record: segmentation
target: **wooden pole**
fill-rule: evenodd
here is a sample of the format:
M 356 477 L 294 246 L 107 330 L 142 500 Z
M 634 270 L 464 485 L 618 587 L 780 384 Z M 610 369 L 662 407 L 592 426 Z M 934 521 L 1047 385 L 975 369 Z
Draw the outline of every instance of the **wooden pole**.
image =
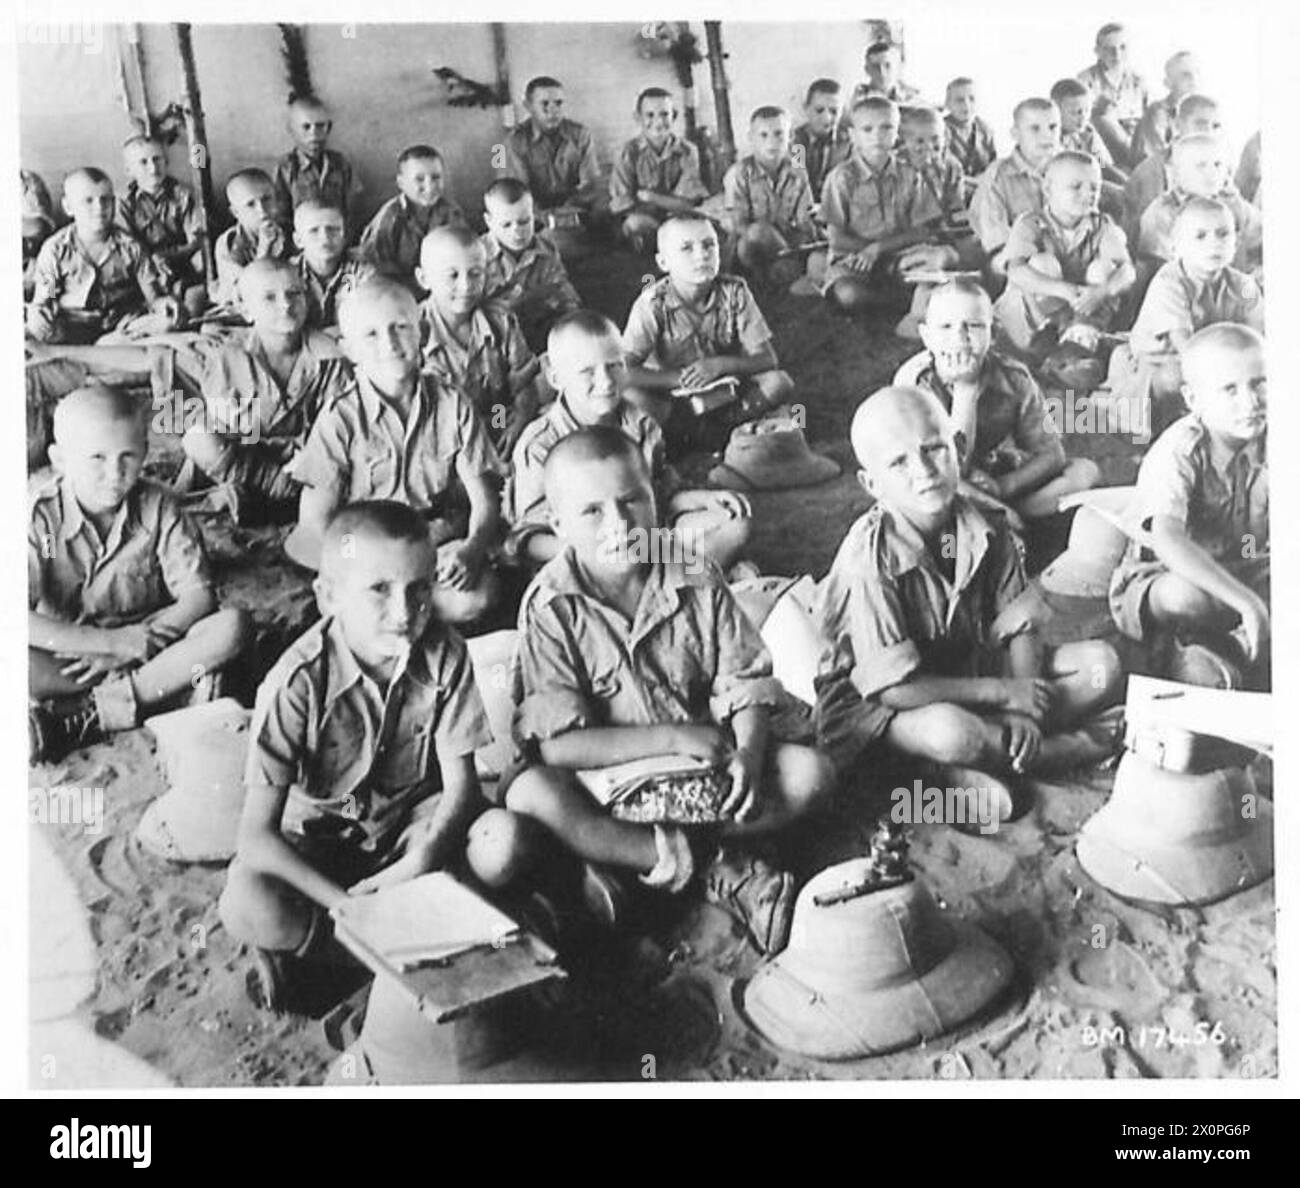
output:
M 189 149 L 189 160 L 196 183 L 196 192 L 204 229 L 202 250 L 206 274 L 211 285 L 216 275 L 211 231 L 214 202 L 211 177 L 211 170 L 201 98 L 193 51 L 191 25 L 187 23 L 174 24 L 175 39 L 182 68 L 185 94 L 184 116 Z
M 510 76 L 506 25 L 502 23 L 491 23 L 491 29 L 493 42 L 496 84 L 503 123 L 507 129 L 513 128 L 515 123 L 514 100 Z
M 722 42 L 720 21 L 705 21 L 707 53 L 712 85 L 719 148 L 723 161 L 723 168 L 730 166 L 736 160 L 736 146 L 729 97 L 729 86 L 725 65 L 726 54 Z

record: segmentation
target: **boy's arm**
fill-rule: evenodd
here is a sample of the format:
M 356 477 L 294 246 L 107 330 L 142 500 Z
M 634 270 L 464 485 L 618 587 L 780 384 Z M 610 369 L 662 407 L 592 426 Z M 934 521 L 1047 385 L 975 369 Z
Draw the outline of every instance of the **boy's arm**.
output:
M 289 788 L 250 784 L 247 788 L 238 832 L 237 853 L 240 861 L 253 872 L 281 880 L 327 910 L 347 900 L 347 891 L 327 878 L 308 862 L 284 838 L 280 826 Z
M 1078 295 L 1079 287 L 1059 277 L 1054 278 L 1029 265 L 1028 260 L 1042 249 L 1039 239 L 1037 217 L 1031 214 L 1024 214 L 1017 218 L 1010 230 L 1001 254 L 1001 258 L 1009 284 L 1015 285 L 1026 293 L 1071 302 Z
M 26 333 L 38 341 L 47 341 L 55 337 L 58 314 L 58 301 L 63 288 L 61 271 L 56 252 L 58 241 L 52 236 L 41 246 L 32 269 L 33 283 L 33 296 L 26 309 Z
M 1151 520 L 1149 535 L 1150 547 L 1171 572 L 1238 612 L 1244 623 L 1267 626 L 1270 616 L 1268 607 L 1250 588 L 1236 579 L 1202 547 L 1194 542 L 1187 533 L 1185 523 L 1173 516 L 1155 515 Z
M 483 557 L 499 536 L 501 521 L 499 488 L 493 475 L 484 471 L 461 477 L 470 502 L 469 523 L 465 546 Z
M 29 362 L 39 362 L 49 359 L 64 359 L 82 364 L 98 374 L 110 373 L 123 376 L 129 380 L 148 379 L 151 373 L 149 348 L 124 345 L 84 346 L 57 344 L 43 344 L 35 349 L 29 349 Z
M 304 485 L 300 495 L 298 523 L 293 535 L 295 542 L 293 559 L 312 568 L 318 568 L 322 543 L 325 529 L 331 516 L 340 503 L 339 493 L 335 487 L 320 487 Z
M 432 817 L 428 833 L 419 846 L 407 852 L 420 873 L 441 869 L 453 862 L 465 846 L 467 832 L 482 807 L 482 795 L 475 765 L 474 754 L 447 756 L 439 761 L 442 779 L 442 794 Z

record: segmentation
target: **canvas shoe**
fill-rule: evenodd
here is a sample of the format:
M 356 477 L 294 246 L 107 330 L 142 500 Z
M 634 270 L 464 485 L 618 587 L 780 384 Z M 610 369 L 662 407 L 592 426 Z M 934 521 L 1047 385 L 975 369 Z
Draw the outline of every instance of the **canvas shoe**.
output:
M 29 736 L 29 762 L 36 763 L 61 759 L 72 751 L 99 741 L 105 736 L 98 709 L 93 695 L 87 692 L 62 708 L 49 701 L 30 705 L 28 714 Z
M 706 899 L 728 913 L 743 926 L 750 940 L 763 954 L 774 954 L 782 950 L 788 941 L 796 894 L 795 878 L 787 871 L 779 870 L 762 859 L 723 847 L 708 869 L 705 882 Z

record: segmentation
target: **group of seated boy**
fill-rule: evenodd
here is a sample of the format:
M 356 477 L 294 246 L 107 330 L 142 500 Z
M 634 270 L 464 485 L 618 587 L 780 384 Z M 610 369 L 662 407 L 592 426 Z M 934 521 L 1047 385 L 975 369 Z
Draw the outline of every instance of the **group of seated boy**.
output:
M 948 785 L 994 787 L 1003 819 L 1023 808 L 1026 778 L 1102 760 L 1118 746 L 1100 713 L 1120 702 L 1125 674 L 1114 646 L 1098 639 L 1047 648 L 1014 606 L 1026 590 L 1025 533 L 1100 478 L 1094 462 L 1068 457 L 1042 391 L 1071 357 L 1102 361 L 1111 399 L 1143 402 L 1161 430 L 1140 464 L 1129 548 L 1109 587 L 1114 623 L 1180 678 L 1235 687 L 1266 683 L 1269 629 L 1266 414 L 1258 210 L 1229 181 L 1214 102 L 1196 91 L 1187 54 L 1174 56 L 1166 111 L 1142 122 L 1122 163 L 1089 130 L 1089 88 L 1072 79 L 1015 106 L 1012 153 L 997 158 L 969 78 L 950 84 L 943 111 L 860 87 L 842 120 L 838 83 L 814 81 L 799 129 L 774 105 L 753 112 L 749 153 L 730 167 L 713 206 L 669 92 L 648 88 L 635 104 L 640 133 L 619 152 L 605 191 L 589 131 L 565 116 L 560 82 L 532 80 L 504 175 L 485 191 L 481 235 L 447 196 L 443 157 L 425 144 L 400 154 L 396 195 L 359 227 L 360 186 L 346 156 L 326 146 L 332 118 L 314 98 L 290 105 L 295 144 L 273 173 L 240 168 L 225 187 L 234 224 L 210 246 L 191 191 L 167 173 L 164 146 L 146 135 L 127 142 L 123 196 L 100 169 L 76 168 L 63 181 L 64 226 L 34 250 L 27 318 L 29 427 L 54 469 L 33 488 L 29 534 L 30 728 L 33 761 L 53 759 L 162 710 L 211 697 L 251 642 L 250 616 L 220 605 L 193 509 L 227 508 L 242 522 L 284 525 L 287 558 L 311 572 L 320 618 L 275 662 L 255 698 L 239 847 L 221 903 L 222 917 L 278 983 L 329 951 L 328 910 L 344 899 L 437 868 L 453 868 L 489 889 L 620 921 L 637 884 L 671 896 L 699 886 L 767 953 L 784 946 L 797 886 L 765 841 L 861 783 L 885 755 L 922 763 Z M 725 429 L 778 412 L 795 394 L 757 300 L 777 284 L 824 297 L 840 316 L 891 310 L 923 349 L 855 410 L 850 441 L 871 506 L 850 528 L 818 593 L 815 704 L 801 718 L 726 576 L 745 551 L 754 513 L 742 492 L 686 488 L 671 463 L 692 418 L 717 417 Z M 717 824 L 699 827 L 620 820 L 596 803 L 577 773 L 671 754 L 703 761 L 726 775 Z M 465 640 L 501 611 L 520 572 L 511 763 L 486 797 L 474 758 L 493 739 Z M 663 274 L 636 296 L 622 329 L 581 302 L 564 262 L 612 237 L 653 256 Z M 178 428 L 185 463 L 171 487 L 142 476 L 150 435 L 137 385 L 192 394 L 206 414 Z M 736 399 L 712 413 L 687 412 L 680 395 L 729 380 Z M 668 558 L 635 547 L 663 529 L 683 546 Z

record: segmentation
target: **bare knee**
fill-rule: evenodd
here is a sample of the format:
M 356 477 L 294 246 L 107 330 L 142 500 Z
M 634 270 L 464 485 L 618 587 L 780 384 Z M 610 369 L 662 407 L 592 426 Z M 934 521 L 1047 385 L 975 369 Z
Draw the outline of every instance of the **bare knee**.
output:
M 810 747 L 787 745 L 782 747 L 778 757 L 782 794 L 790 817 L 802 817 L 818 812 L 829 804 L 836 790 L 838 778 L 834 765 L 823 753 Z
M 1159 621 L 1209 625 L 1225 617 L 1226 609 L 1208 594 L 1185 580 L 1167 572 L 1152 583 L 1148 596 L 1148 607 L 1153 617 Z
M 851 313 L 864 309 L 869 305 L 870 301 L 866 286 L 861 282 L 846 278 L 841 278 L 833 281 L 826 292 L 827 298 L 833 306 L 842 312 Z
M 1093 460 L 1084 458 L 1078 458 L 1069 460 L 1061 476 L 1071 492 L 1087 490 L 1096 487 L 1100 480 L 1101 472 L 1099 467 Z
M 237 658 L 251 645 L 253 638 L 253 620 L 249 613 L 241 608 L 228 607 L 219 610 L 203 621 L 204 638 L 212 653 L 211 662 L 215 665 L 223 665 Z
M 491 809 L 481 815 L 469 830 L 467 841 L 467 860 L 476 877 L 487 886 L 494 888 L 504 887 L 517 880 L 528 866 L 536 848 L 536 840 L 526 820 L 518 814 L 505 809 Z
M 184 433 L 181 439 L 182 449 L 186 456 L 206 473 L 220 468 L 225 459 L 230 447 L 219 435 L 198 426 L 193 426 Z
M 506 807 L 514 812 L 541 819 L 548 817 L 556 807 L 568 782 L 568 773 L 559 769 L 537 764 L 520 773 L 511 783 L 506 795 Z
M 468 590 L 456 590 L 439 586 L 434 595 L 434 604 L 439 620 L 452 625 L 473 623 L 483 618 L 495 606 L 500 594 L 500 581 L 492 571 L 484 571 L 478 585 Z
M 890 736 L 906 750 L 942 763 L 973 764 L 979 761 L 985 750 L 986 732 L 983 722 L 974 714 L 957 705 L 941 703 L 901 712 L 890 726 Z
M 1092 640 L 1064 646 L 1056 651 L 1053 667 L 1064 674 L 1077 691 L 1073 699 L 1078 707 L 1085 708 L 1108 703 L 1117 697 L 1124 678 L 1123 665 L 1115 648 L 1101 640 Z
M 310 928 L 313 907 L 278 880 L 251 870 L 237 860 L 232 865 L 218 905 L 219 915 L 224 927 L 236 939 L 260 948 L 279 950 L 294 950 L 302 944 Z
M 762 373 L 755 377 L 757 386 L 766 404 L 771 407 L 784 403 L 794 394 L 794 383 L 789 374 L 782 370 L 774 370 Z
M 1049 252 L 1039 252 L 1031 256 L 1026 263 L 1037 272 L 1055 279 L 1061 279 L 1063 275 L 1059 259 L 1053 254 Z

